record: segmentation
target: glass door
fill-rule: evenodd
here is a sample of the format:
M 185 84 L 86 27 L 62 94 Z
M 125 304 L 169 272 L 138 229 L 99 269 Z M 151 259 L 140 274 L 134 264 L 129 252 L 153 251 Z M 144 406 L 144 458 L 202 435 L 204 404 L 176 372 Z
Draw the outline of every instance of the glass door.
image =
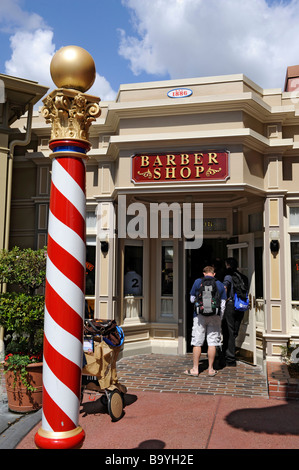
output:
M 236 259 L 238 263 L 238 267 L 239 271 L 248 277 L 249 285 L 249 293 L 250 303 L 249 308 L 245 313 L 240 327 L 239 334 L 236 340 L 236 347 L 238 350 L 237 358 L 256 365 L 256 328 L 255 305 L 255 262 L 254 257 L 255 253 L 254 248 L 254 233 L 243 235 L 238 236 L 238 243 L 227 245 L 228 257 L 232 257 Z

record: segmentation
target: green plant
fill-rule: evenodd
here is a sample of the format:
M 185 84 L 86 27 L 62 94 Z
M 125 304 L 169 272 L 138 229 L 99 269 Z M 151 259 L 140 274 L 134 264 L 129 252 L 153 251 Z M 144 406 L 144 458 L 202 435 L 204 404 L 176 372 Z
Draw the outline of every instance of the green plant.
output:
M 42 343 L 44 316 L 44 295 L 29 296 L 28 294 L 11 292 L 13 293 L 5 293 L 0 295 L 0 325 L 4 327 L 6 334 L 6 350 L 7 352 L 35 354 L 42 349 Z
M 281 354 L 283 362 L 285 362 L 290 370 L 295 372 L 299 372 L 299 344 L 289 344 L 286 346 L 281 346 Z M 295 351 L 298 349 L 296 353 Z
M 0 250 L 0 283 L 6 283 L 15 290 L 18 288 L 29 295 L 35 295 L 35 290 L 44 285 L 46 270 L 46 248 L 35 250 L 30 249 L 32 248 L 22 249 L 18 247 L 15 247 L 10 250 Z
M 30 356 L 25 354 L 15 354 L 9 353 L 5 358 L 5 368 L 4 373 L 6 373 L 11 369 L 14 373 L 14 381 L 13 383 L 15 387 L 18 376 L 21 381 L 28 391 L 33 391 L 37 389 L 31 385 L 28 380 L 28 374 L 26 368 L 29 364 L 40 362 L 42 359 L 42 353 Z
M 6 370 L 15 370 L 15 382 L 18 372 L 24 385 L 30 390 L 33 390 L 26 377 L 26 366 L 31 363 L 35 362 L 42 357 L 44 316 L 44 295 L 36 294 L 37 289 L 43 286 L 45 281 L 46 265 L 46 249 L 37 250 L 27 249 L 22 249 L 15 247 L 11 250 L 2 250 L 0 253 L 0 282 L 7 284 L 8 292 L 0 294 L 0 326 L 4 327 L 5 331 L 5 345 L 6 353 L 5 364 Z

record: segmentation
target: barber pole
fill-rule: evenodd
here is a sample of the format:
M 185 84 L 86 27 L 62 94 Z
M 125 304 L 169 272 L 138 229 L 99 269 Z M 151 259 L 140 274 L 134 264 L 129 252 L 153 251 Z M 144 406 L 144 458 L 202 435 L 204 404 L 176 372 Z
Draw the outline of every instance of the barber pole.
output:
M 78 425 L 81 388 L 82 352 L 84 305 L 85 277 L 85 167 L 84 156 L 89 147 L 81 142 L 65 141 L 54 141 L 49 145 L 53 153 L 51 192 L 48 233 L 48 253 L 46 275 L 45 316 L 43 372 L 43 404 L 42 427 L 38 432 L 35 439 L 37 446 L 44 448 L 64 448 L 77 447 L 84 438 L 84 430 Z
M 52 152 L 52 175 L 48 230 L 45 305 L 43 373 L 43 404 L 42 425 L 34 437 L 37 447 L 47 449 L 80 448 L 86 434 L 78 423 L 81 392 L 81 376 L 83 352 L 83 327 L 85 299 L 85 259 L 86 255 L 85 232 L 85 213 L 86 203 L 85 188 L 86 170 L 85 166 L 86 154 L 90 147 L 88 130 L 91 124 L 101 113 L 99 105 L 100 98 L 84 94 L 92 85 L 96 75 L 94 61 L 88 52 L 77 46 L 67 46 L 57 51 L 51 62 L 50 71 L 54 82 L 58 88 L 49 94 L 43 101 L 42 113 L 47 123 L 51 123 L 51 139 L 49 145 Z

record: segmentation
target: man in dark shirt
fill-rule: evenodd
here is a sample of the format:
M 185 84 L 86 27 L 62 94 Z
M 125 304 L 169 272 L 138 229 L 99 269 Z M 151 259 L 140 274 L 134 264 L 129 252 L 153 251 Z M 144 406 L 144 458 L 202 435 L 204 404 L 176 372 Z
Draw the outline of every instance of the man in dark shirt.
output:
M 244 316 L 244 312 L 235 310 L 234 303 L 234 287 L 232 278 L 233 272 L 238 272 L 248 285 L 248 279 L 237 270 L 238 266 L 237 261 L 233 258 L 228 258 L 225 260 L 226 268 L 226 274 L 223 281 L 227 294 L 227 299 L 226 306 L 222 322 L 223 346 L 222 350 L 226 366 L 232 367 L 236 367 L 235 346 L 235 341 L 238 335 L 241 323 Z

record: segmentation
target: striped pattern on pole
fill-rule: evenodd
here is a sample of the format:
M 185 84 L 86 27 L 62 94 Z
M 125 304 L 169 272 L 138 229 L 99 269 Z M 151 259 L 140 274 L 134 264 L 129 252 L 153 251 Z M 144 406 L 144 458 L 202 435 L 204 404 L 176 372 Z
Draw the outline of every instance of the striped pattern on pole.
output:
M 78 426 L 79 414 L 81 377 L 85 279 L 85 258 L 86 254 L 85 239 L 85 167 L 84 156 L 77 158 L 72 156 L 74 145 L 70 148 L 62 143 L 62 147 L 54 146 L 53 151 L 52 176 L 48 232 L 48 252 L 46 276 L 43 376 L 43 406 L 42 429 L 47 432 L 63 432 L 70 431 Z M 55 152 L 59 147 L 59 157 L 55 157 Z M 82 146 L 74 151 L 82 153 Z

